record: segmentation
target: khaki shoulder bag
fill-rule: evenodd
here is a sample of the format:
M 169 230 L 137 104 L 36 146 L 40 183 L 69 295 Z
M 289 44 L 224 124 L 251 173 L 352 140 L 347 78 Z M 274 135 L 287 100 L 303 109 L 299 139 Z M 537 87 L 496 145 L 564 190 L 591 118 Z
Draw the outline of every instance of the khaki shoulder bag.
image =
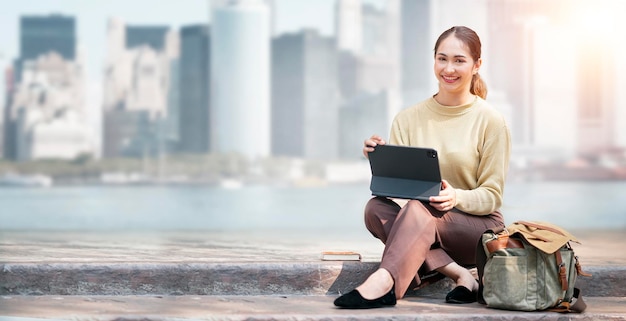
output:
M 479 277 L 479 302 L 493 308 L 523 311 L 549 310 L 559 312 L 583 312 L 586 307 L 579 289 L 574 286 L 578 275 L 591 276 L 582 271 L 578 259 L 570 245 L 570 241 L 578 242 L 571 234 L 559 227 L 549 223 L 519 221 L 501 230 L 489 230 L 484 233 L 478 243 L 477 250 L 477 266 Z

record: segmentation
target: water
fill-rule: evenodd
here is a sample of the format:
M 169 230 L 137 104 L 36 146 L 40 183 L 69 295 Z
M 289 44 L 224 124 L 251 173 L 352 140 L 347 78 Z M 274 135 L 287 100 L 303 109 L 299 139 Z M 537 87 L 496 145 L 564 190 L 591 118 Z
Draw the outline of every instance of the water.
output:
M 223 189 L 207 186 L 102 186 L 35 188 L 0 188 L 0 229 L 76 229 L 157 230 L 180 229 L 209 230 L 283 229 L 332 230 L 364 230 L 362 214 L 364 204 L 370 197 L 367 183 L 308 188 L 268 186 L 247 186 L 237 189 Z M 506 190 L 503 211 L 507 224 L 520 219 L 550 221 L 566 228 L 626 228 L 626 202 L 622 201 L 626 190 L 626 181 L 604 182 L 547 182 L 509 183 Z

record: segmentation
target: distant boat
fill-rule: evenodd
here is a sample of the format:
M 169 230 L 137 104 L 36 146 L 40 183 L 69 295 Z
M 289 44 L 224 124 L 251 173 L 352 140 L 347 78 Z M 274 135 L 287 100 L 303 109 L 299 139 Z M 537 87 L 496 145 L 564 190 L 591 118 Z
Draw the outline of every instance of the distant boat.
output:
M 13 173 L 7 173 L 0 177 L 0 186 L 11 187 L 48 187 L 52 186 L 53 182 L 52 178 L 46 175 L 39 174 L 25 175 Z
M 220 187 L 226 189 L 238 189 L 242 187 L 243 186 L 243 182 L 241 180 L 237 179 L 227 178 L 223 178 L 225 179 L 220 180 Z

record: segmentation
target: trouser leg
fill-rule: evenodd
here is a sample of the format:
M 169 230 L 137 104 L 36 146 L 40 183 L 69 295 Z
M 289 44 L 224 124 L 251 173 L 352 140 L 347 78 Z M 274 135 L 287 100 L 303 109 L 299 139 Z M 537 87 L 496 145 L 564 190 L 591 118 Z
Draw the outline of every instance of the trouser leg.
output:
M 371 233 L 386 244 L 380 267 L 388 270 L 394 279 L 396 296 L 400 298 L 404 296 L 409 285 L 416 275 L 417 270 L 422 264 L 427 253 L 434 242 L 436 233 L 436 224 L 434 218 L 420 201 L 409 201 L 401 210 L 397 204 L 393 207 L 392 201 L 378 198 L 373 198 L 366 207 L 366 224 Z

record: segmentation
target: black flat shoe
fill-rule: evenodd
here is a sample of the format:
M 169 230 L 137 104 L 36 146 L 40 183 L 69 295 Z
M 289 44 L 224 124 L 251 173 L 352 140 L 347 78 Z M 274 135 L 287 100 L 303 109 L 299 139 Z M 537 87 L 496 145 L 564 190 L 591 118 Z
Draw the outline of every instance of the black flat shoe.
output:
M 395 306 L 397 301 L 395 295 L 394 286 L 387 294 L 386 294 L 381 297 L 376 299 L 370 300 L 363 298 L 359 292 L 355 289 L 348 293 L 341 296 L 334 301 L 334 305 L 341 308 L 354 309 L 364 309 L 386 307 L 391 306 Z
M 461 304 L 473 303 L 477 301 L 477 293 L 470 290 L 464 286 L 457 286 L 451 291 L 447 294 L 445 299 L 446 303 Z

